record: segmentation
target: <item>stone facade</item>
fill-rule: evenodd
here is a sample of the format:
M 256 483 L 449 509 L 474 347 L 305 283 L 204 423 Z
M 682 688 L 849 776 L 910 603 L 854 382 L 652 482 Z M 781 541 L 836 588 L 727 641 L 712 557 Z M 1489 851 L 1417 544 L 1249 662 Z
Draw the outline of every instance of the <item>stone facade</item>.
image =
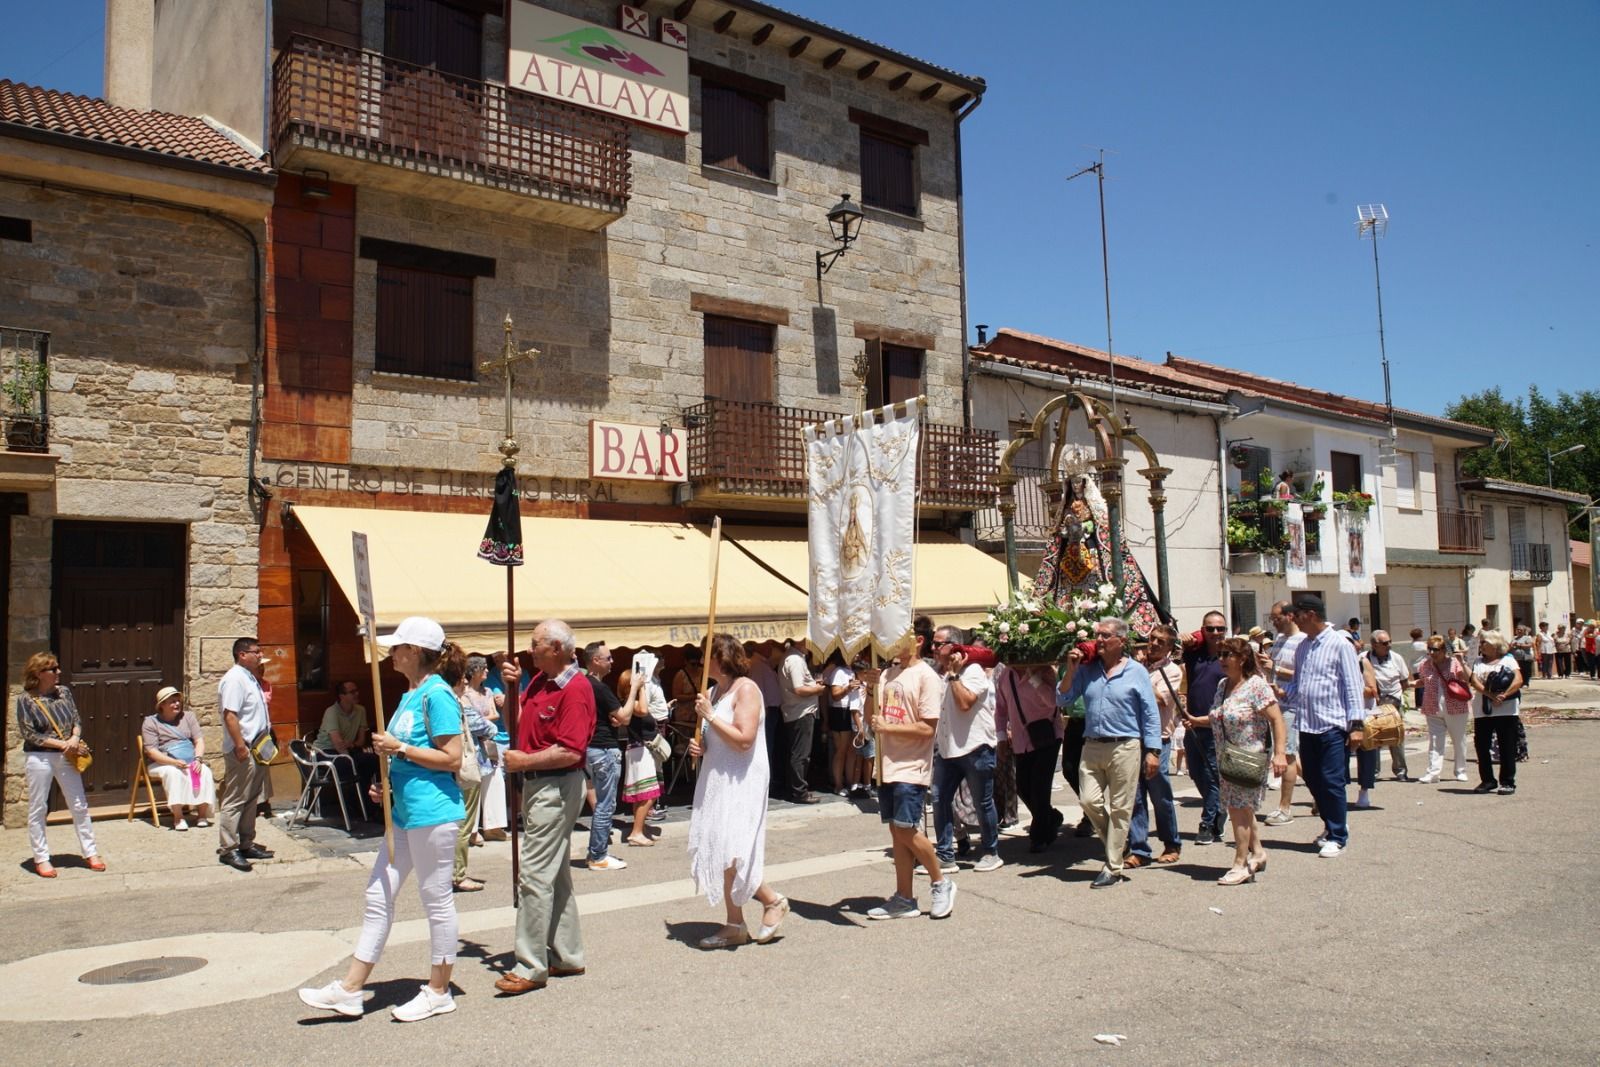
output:
M 0 305 L 6 308 L 6 324 L 50 333 L 49 448 L 59 458 L 53 487 L 27 493 L 27 514 L 11 516 L 7 725 L 4 808 L 5 826 L 25 821 L 23 759 L 11 711 L 28 656 L 52 646 L 52 577 L 63 560 L 53 560 L 56 523 L 67 520 L 184 526 L 182 662 L 164 668 L 162 683 L 181 687 L 206 727 L 209 753 L 220 754 L 214 683 L 231 661 L 228 643 L 254 627 L 257 607 L 257 535 L 246 491 L 251 398 L 249 363 L 255 352 L 255 289 L 249 241 L 215 216 L 88 191 L 48 188 L 0 180 L 0 214 L 33 220 L 33 242 L 7 244 L 0 272 Z M 133 735 L 124 738 L 87 737 L 98 752 L 126 747 Z M 254 231 L 260 239 L 268 192 L 264 188 Z

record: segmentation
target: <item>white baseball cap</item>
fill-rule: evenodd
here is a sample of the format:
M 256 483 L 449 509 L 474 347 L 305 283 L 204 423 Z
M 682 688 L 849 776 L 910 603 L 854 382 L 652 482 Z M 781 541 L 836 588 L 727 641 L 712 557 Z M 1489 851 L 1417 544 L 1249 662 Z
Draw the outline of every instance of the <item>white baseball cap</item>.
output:
M 445 641 L 444 631 L 438 623 L 425 617 L 415 616 L 404 618 L 393 634 L 376 638 L 376 644 L 386 648 L 391 648 L 400 644 L 412 645 L 432 651 L 440 651 Z

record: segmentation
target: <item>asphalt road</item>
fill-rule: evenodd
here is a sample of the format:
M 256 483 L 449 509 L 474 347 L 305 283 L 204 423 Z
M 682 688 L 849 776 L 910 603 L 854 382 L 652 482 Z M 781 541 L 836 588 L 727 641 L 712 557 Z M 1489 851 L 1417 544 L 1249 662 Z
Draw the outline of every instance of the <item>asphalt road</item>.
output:
M 1600 801 L 1600 726 L 1585 722 L 1536 728 L 1515 798 L 1471 795 L 1469 785 L 1380 784 L 1374 810 L 1353 813 L 1352 849 L 1336 860 L 1319 860 L 1311 843 L 1319 830 L 1302 788 L 1294 825 L 1267 829 L 1270 863 L 1257 885 L 1218 887 L 1232 848 L 1188 845 L 1178 866 L 1137 872 L 1126 886 L 1090 892 L 1095 841 L 1065 840 L 1043 858 L 1027 854 L 1025 838 L 1004 841 L 1005 868 L 983 875 L 963 870 L 954 917 L 869 923 L 863 912 L 893 887 L 876 815 L 805 814 L 778 819 L 769 834 L 768 865 L 795 908 L 777 943 L 709 954 L 692 947 L 721 914 L 672 888 L 687 875 L 681 826 L 650 850 L 620 849 L 632 866 L 620 874 L 574 873 L 596 910 L 583 924 L 589 972 L 517 999 L 497 999 L 491 985 L 509 950 L 505 852 L 473 855 L 491 890 L 460 899 L 465 919 L 490 925 L 464 937 L 455 1014 L 404 1026 L 380 1010 L 409 998 L 426 973 L 426 948 L 417 940 L 390 946 L 365 1019 L 344 1021 L 305 1010 L 289 987 L 329 981 L 342 963 L 278 984 L 266 977 L 228 1004 L 184 1009 L 156 983 L 124 988 L 155 1016 L 0 1023 L 7 1063 L 223 1063 L 534 1062 L 686 1064 L 981 1063 L 1595 1063 L 1600 1054 L 1594 905 L 1600 886 L 1593 812 Z M 304 877 L 246 878 L 103 895 L 0 902 L 0 987 L 15 962 L 70 946 L 103 945 L 202 932 L 321 933 L 358 924 L 363 873 L 322 867 Z M 223 937 L 210 942 L 248 973 L 275 969 Z M 1127 1035 L 1120 1049 L 1095 1043 L 1095 1034 Z M 409 886 L 402 918 L 421 915 Z M 1192 804 L 1181 814 L 1186 832 L 1198 822 Z

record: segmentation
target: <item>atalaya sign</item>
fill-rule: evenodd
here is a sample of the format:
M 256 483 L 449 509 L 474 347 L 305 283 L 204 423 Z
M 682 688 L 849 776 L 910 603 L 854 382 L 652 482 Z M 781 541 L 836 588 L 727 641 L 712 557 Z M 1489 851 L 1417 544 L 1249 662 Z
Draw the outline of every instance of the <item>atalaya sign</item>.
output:
M 517 89 L 681 133 L 689 132 L 688 59 L 687 50 L 573 18 L 518 0 L 510 4 L 508 83 Z

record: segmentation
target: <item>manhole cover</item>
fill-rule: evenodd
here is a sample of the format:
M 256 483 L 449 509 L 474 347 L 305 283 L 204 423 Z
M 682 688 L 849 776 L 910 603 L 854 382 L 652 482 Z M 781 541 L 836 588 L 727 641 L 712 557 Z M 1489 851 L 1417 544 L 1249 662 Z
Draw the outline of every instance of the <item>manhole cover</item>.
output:
M 207 965 L 208 961 L 204 958 L 183 956 L 163 957 L 135 960 L 93 970 L 80 975 L 78 980 L 84 984 L 103 985 L 129 984 L 159 981 L 195 971 Z

